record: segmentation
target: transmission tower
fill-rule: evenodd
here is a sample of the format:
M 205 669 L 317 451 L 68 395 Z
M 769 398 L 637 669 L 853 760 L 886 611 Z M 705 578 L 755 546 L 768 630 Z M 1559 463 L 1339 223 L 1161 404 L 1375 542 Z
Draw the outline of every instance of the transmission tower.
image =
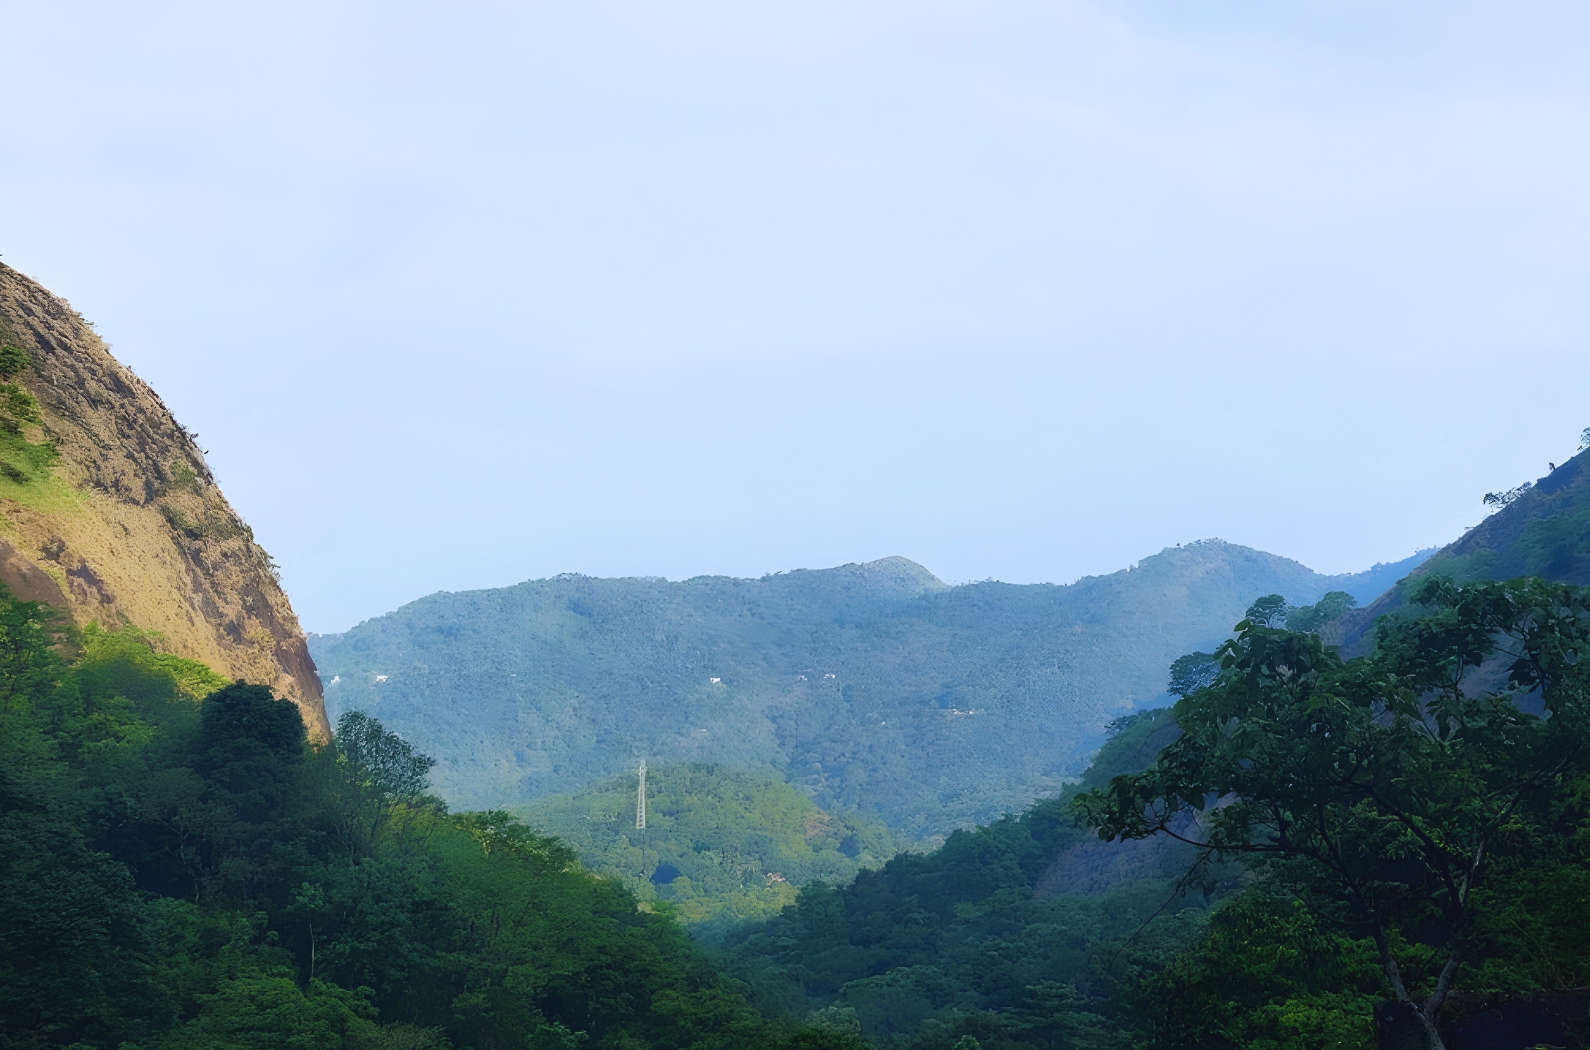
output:
M 645 759 L 640 759 L 638 774 L 638 787 L 636 809 L 636 830 L 645 829 L 646 825 L 646 766 Z

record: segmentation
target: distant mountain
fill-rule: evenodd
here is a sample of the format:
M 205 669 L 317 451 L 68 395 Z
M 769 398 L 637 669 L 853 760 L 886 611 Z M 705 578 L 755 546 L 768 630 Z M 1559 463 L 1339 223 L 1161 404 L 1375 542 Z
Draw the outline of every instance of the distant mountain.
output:
M 1370 569 L 1359 573 L 1333 577 L 1332 589 L 1346 591 L 1361 605 L 1371 603 L 1435 554 L 1438 549 L 1433 547 L 1418 551 L 1409 557 L 1392 563 L 1377 563 Z
M 1064 586 L 981 583 L 951 587 L 906 558 L 748 579 L 602 579 L 569 575 L 494 590 L 434 594 L 341 634 L 310 638 L 331 713 L 364 708 L 438 761 L 433 783 L 452 803 L 468 807 L 508 806 L 579 789 L 625 771 L 636 758 L 775 768 L 828 811 L 874 814 L 907 838 L 921 840 L 1019 808 L 1081 772 L 1109 720 L 1161 697 L 1170 661 L 1189 650 L 1215 646 L 1254 598 L 1271 592 L 1309 603 L 1331 590 L 1372 587 L 1397 565 L 1350 576 L 1324 577 L 1291 560 L 1213 539 L 1163 551 L 1126 570 Z
M 1372 625 L 1380 616 L 1398 613 L 1404 606 L 1409 588 L 1428 576 L 1446 576 L 1460 582 L 1482 579 L 1502 580 L 1529 575 L 1577 585 L 1590 584 L 1590 450 L 1585 451 L 1536 481 L 1522 485 L 1505 495 L 1503 506 L 1451 544 L 1440 549 L 1369 605 L 1342 618 L 1332 629 L 1321 632 L 1326 641 L 1343 644 L 1349 654 L 1361 653 L 1372 645 Z

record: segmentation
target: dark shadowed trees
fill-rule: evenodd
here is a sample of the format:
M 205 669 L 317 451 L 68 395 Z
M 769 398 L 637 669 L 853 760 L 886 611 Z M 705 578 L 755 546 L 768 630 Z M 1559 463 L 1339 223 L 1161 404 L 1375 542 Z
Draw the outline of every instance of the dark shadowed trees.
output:
M 1425 616 L 1383 628 L 1376 655 L 1344 662 L 1315 635 L 1270 627 L 1269 609 L 1259 607 L 1218 652 L 1222 669 L 1214 683 L 1182 699 L 1173 711 L 1183 734 L 1148 768 L 1078 798 L 1078 811 L 1105 838 L 1141 838 L 1161 833 L 1189 841 L 1214 854 L 1244 857 L 1341 931 L 1373 940 L 1394 996 L 1416 1008 L 1432 1047 L 1442 1046 L 1435 1020 L 1469 951 L 1481 906 L 1474 890 L 1493 859 L 1543 823 L 1586 764 L 1590 698 L 1590 602 L 1584 590 L 1533 579 L 1455 585 L 1437 578 L 1414 595 Z

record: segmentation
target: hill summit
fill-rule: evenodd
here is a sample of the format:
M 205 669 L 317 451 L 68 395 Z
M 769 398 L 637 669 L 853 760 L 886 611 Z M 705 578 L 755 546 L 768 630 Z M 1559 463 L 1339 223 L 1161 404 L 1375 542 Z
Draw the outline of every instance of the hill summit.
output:
M 297 620 L 270 559 L 222 494 L 197 444 L 148 385 L 112 357 L 102 340 L 67 303 L 14 269 L 0 264 L 0 578 L 19 598 L 42 600 L 67 611 L 75 623 L 138 628 L 160 650 L 203 662 L 227 677 L 264 685 L 297 703 L 312 734 L 329 734 L 319 681 Z

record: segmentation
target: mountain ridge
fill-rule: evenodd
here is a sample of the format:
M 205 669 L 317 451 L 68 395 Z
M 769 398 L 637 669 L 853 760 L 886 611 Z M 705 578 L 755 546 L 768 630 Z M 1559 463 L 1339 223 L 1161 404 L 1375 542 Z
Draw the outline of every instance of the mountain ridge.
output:
M 1503 579 L 1534 574 L 1561 583 L 1590 585 L 1590 448 L 1585 449 L 1541 478 L 1516 488 L 1496 511 L 1424 561 L 1366 607 L 1350 612 L 1321 633 L 1325 641 L 1343 646 L 1344 655 L 1361 655 L 1373 647 L 1373 627 L 1379 617 L 1400 615 L 1407 607 L 1410 588 L 1422 579 L 1443 575 L 1459 583 L 1480 579 Z
M 636 758 L 774 767 L 826 808 L 862 810 L 916 840 L 1021 807 L 1080 773 L 1108 720 L 1161 698 L 1167 667 L 1179 654 L 1216 645 L 1255 597 L 1277 592 L 1307 603 L 1368 575 L 1322 576 L 1292 560 L 1213 539 L 1164 550 L 1118 572 L 1061 585 L 984 582 L 951 586 L 904 557 L 747 579 L 707 576 L 680 581 L 562 576 L 493 589 L 429 595 L 339 635 L 313 635 L 310 647 L 325 676 L 331 713 L 364 708 L 438 759 L 436 786 L 458 806 L 512 806 L 572 791 L 620 773 Z

